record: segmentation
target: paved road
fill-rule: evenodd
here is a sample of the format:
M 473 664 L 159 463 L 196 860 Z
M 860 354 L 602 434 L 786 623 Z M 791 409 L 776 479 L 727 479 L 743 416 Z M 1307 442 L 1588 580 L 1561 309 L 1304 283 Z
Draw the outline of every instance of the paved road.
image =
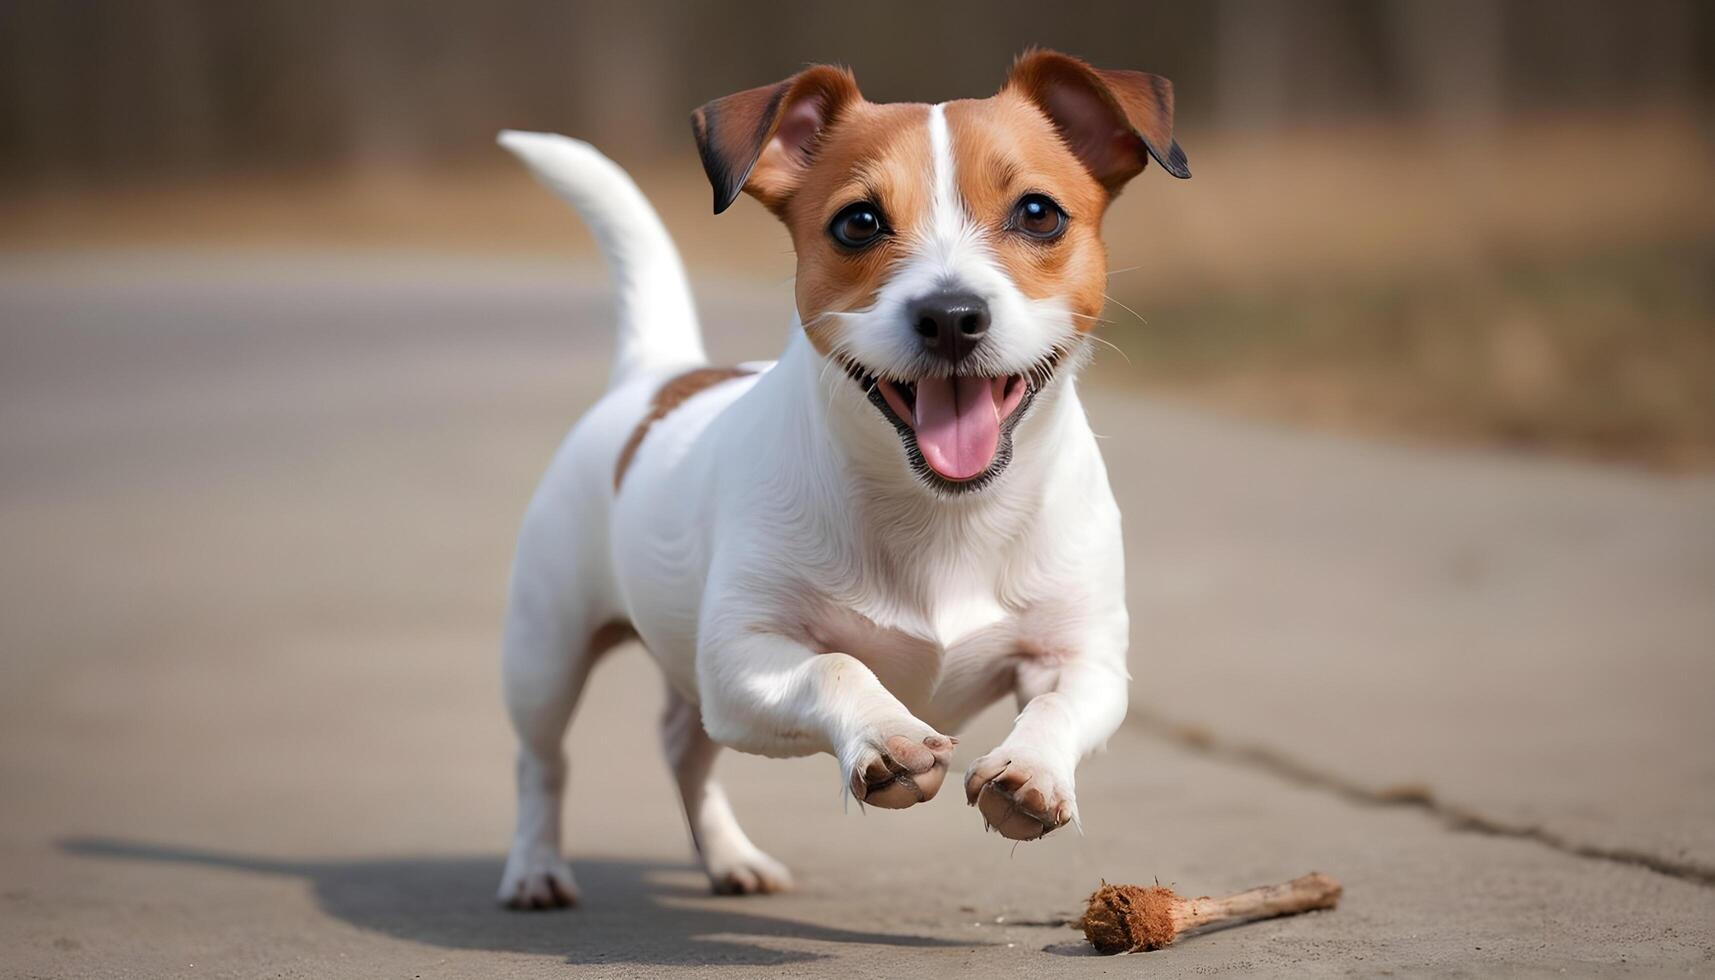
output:
M 842 808 L 832 762 L 726 758 L 722 769 L 755 838 L 799 873 L 795 895 L 723 900 L 704 895 L 653 740 L 659 683 L 636 650 L 603 667 L 573 731 L 569 834 L 588 907 L 568 914 L 506 915 L 489 903 L 510 821 L 509 736 L 499 706 L 495 643 L 511 535 L 546 455 L 600 382 L 607 340 L 601 277 L 537 263 L 194 255 L 0 261 L 0 974 L 24 976 L 565 976 L 650 976 L 677 965 L 726 976 L 995 976 L 1027 971 L 1073 974 L 1709 974 L 1715 955 L 1715 483 L 1502 457 L 1397 450 L 1220 421 L 1105 388 L 1089 397 L 1129 521 L 1136 710 L 1126 729 L 1080 775 L 1085 831 L 1013 849 L 951 795 L 903 814 Z M 1088 957 L 1062 922 L 1098 880 L 1171 882 L 1199 894 L 1281 879 L 1314 869 L 1341 876 L 1349 894 L 1339 911 L 1215 933 L 1140 960 Z M 787 291 L 726 286 L 703 292 L 717 354 L 748 358 L 777 347 Z M 999 708 L 966 732 L 957 766 L 997 740 L 1008 718 Z

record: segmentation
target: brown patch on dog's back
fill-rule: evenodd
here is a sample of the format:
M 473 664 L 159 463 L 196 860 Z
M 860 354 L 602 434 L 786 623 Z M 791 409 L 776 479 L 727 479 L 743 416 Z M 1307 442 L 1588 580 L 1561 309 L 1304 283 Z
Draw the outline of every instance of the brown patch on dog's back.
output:
M 613 487 L 617 492 L 628 469 L 648 432 L 653 425 L 696 394 L 723 382 L 755 373 L 738 367 L 710 367 L 691 370 L 669 379 L 656 393 L 647 412 L 637 424 L 621 450 L 616 462 Z
M 1099 227 L 1111 197 L 1064 143 L 1047 117 L 1032 102 L 1012 90 L 1005 90 L 989 99 L 951 102 L 946 109 L 957 187 L 970 220 L 985 233 L 998 261 L 1018 288 L 1031 299 L 1061 297 L 1077 317 L 1079 330 L 1090 330 L 1103 309 L 1106 285 L 1106 254 Z M 1065 233 L 1056 241 L 1044 242 L 1004 230 L 1019 199 L 1030 193 L 1044 194 L 1059 204 L 1069 217 Z

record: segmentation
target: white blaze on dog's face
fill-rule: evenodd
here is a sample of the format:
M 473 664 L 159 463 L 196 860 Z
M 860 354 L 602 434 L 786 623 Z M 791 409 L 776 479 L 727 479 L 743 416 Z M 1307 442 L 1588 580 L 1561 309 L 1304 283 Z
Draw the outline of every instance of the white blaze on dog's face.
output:
M 797 256 L 796 300 L 806 336 L 821 356 L 832 359 L 867 396 L 881 421 L 898 429 L 908 462 L 927 484 L 947 492 L 980 488 L 1011 459 L 1011 431 L 1097 321 L 1105 301 L 1106 253 L 1098 231 L 1112 196 L 1153 157 L 1176 176 L 1190 176 L 1172 133 L 1172 92 L 1167 80 L 1144 73 L 1099 71 L 1065 55 L 1039 51 L 1021 57 L 998 95 L 937 105 L 868 103 L 848 72 L 822 65 L 780 83 L 711 102 L 692 117 L 720 212 L 743 190 L 771 209 L 790 230 Z

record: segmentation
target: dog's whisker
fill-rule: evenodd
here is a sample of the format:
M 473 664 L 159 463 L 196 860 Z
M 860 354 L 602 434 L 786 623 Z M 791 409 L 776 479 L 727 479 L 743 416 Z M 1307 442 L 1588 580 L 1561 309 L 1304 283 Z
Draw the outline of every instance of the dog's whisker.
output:
M 843 358 L 843 351 L 841 346 L 836 346 L 830 352 L 818 374 L 817 382 L 825 391 L 824 410 L 831 412 L 832 408 L 834 387 L 827 384 L 826 376 L 829 370 L 837 366 L 839 361 Z
M 1148 321 L 1134 310 L 1122 302 L 1108 294 L 1104 293 L 1104 297 L 1110 302 L 1118 306 L 1133 316 L 1141 323 L 1147 325 Z
M 1069 312 L 1068 315 L 1077 318 L 1089 320 L 1095 323 L 1103 325 L 1114 325 L 1115 321 L 1103 318 L 1098 316 L 1073 312 Z
M 1091 334 L 1090 338 L 1096 342 L 1110 348 L 1120 355 L 1129 367 L 1133 365 L 1128 355 L 1116 344 L 1104 338 Z
M 842 315 L 842 311 L 828 310 L 824 310 L 814 315 L 800 325 L 806 328 L 819 324 L 826 319 Z

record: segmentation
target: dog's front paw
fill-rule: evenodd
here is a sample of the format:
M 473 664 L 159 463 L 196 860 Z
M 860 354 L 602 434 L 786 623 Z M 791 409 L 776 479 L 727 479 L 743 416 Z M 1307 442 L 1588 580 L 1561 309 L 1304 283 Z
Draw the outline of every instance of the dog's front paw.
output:
M 940 788 L 945 778 L 956 739 L 927 730 L 925 734 L 890 734 L 863 743 L 846 765 L 848 785 L 853 796 L 861 802 L 884 808 L 901 809 L 932 799 Z
M 1012 840 L 1035 840 L 1075 819 L 1077 813 L 1071 773 L 1061 776 L 1054 767 L 1029 750 L 1002 747 L 976 760 L 967 771 L 965 785 L 967 802 L 980 810 L 986 825 Z
M 575 906 L 580 902 L 580 894 L 568 864 L 557 856 L 533 849 L 525 851 L 515 851 L 509 856 L 497 896 L 499 904 L 514 910 L 551 909 Z

